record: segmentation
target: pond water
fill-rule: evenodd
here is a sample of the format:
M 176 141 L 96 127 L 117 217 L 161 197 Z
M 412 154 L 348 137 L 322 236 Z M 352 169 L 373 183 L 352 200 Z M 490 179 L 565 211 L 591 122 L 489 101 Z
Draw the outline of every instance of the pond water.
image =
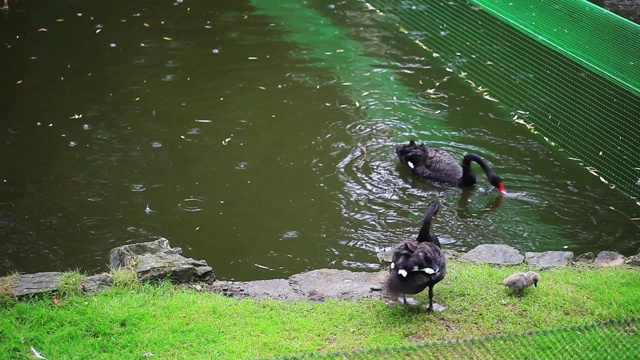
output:
M 0 20 L 3 65 L 0 129 L 0 274 L 75 269 L 89 273 L 108 270 L 108 250 L 121 245 L 167 237 L 172 245 L 182 247 L 186 256 L 208 261 L 219 278 L 242 280 L 277 278 L 320 267 L 366 270 L 378 268 L 375 253 L 417 233 L 426 203 L 436 198 L 441 202 L 440 216 L 432 226 L 446 247 L 464 251 L 482 243 L 505 243 L 524 251 L 568 250 L 578 254 L 588 251 L 614 250 L 630 256 L 640 251 L 639 214 L 634 201 L 601 183 L 578 163 L 513 121 L 499 103 L 484 98 L 460 78 L 452 77 L 443 64 L 358 2 L 313 1 L 309 6 L 292 1 L 183 1 L 173 2 L 106 2 L 98 4 L 34 1 L 15 2 Z M 467 190 L 443 187 L 414 178 L 396 159 L 392 145 L 414 138 L 448 150 L 460 159 L 467 150 L 482 154 L 503 178 L 508 194 L 501 198 L 480 173 L 477 187 Z

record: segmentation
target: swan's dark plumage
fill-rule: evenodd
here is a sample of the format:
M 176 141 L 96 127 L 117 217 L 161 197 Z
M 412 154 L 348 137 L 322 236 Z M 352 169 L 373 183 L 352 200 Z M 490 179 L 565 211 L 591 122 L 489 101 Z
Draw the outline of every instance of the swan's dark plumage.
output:
M 387 286 L 389 292 L 402 295 L 404 299 L 405 294 L 416 294 L 422 292 L 425 288 L 429 287 L 429 311 L 433 311 L 433 286 L 443 279 L 446 273 L 446 261 L 439 241 L 436 235 L 431 233 L 430 229 L 431 219 L 438 214 L 439 205 L 437 201 L 432 201 L 427 207 L 420 232 L 415 240 L 406 240 L 399 244 L 394 251 Z
M 401 163 L 410 167 L 415 175 L 431 180 L 461 187 L 472 186 L 476 184 L 476 177 L 471 168 L 471 161 L 478 163 L 485 173 L 490 183 L 502 192 L 506 192 L 501 179 L 496 173 L 491 170 L 485 159 L 478 155 L 473 153 L 466 154 L 463 158 L 462 165 L 450 154 L 442 149 L 426 146 L 423 144 L 418 145 L 412 140 L 407 144 L 398 144 L 395 148 L 396 153 Z

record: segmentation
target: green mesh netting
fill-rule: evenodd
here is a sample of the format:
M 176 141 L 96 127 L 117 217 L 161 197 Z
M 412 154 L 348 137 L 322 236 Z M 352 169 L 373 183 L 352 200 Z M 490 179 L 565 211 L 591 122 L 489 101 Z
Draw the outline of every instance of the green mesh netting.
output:
M 550 143 L 567 152 L 569 158 L 579 161 L 585 168 L 611 188 L 620 190 L 631 197 L 640 205 L 640 166 L 636 157 L 640 144 L 640 26 L 582 0 L 526 1 L 475 0 L 471 2 L 456 0 L 370 0 L 369 7 L 396 24 L 422 47 L 444 61 L 445 66 L 476 88 L 488 100 L 497 101 L 512 113 L 512 120 L 543 136 Z
M 639 359 L 640 350 L 637 346 L 640 340 L 640 318 L 629 318 L 579 326 L 514 334 L 458 340 L 419 343 L 414 345 L 325 354 L 312 354 L 277 358 L 280 359 L 428 359 L 617 359 Z
M 640 96 L 640 27 L 630 21 L 608 11 L 585 0 L 523 1 L 473 0 L 472 2 L 509 24 L 528 34 L 535 39 L 562 53 L 573 60 L 587 67 L 592 71 L 604 76 Z

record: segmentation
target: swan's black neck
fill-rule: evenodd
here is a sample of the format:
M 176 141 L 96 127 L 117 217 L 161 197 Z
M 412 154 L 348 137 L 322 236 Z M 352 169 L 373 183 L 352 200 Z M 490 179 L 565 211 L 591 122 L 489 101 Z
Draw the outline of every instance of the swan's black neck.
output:
M 439 204 L 435 201 L 430 203 L 427 207 L 421 228 L 417 238 L 417 242 L 430 242 L 434 243 L 439 247 L 441 246 L 437 237 L 435 234 L 431 234 L 430 229 L 431 221 L 435 214 L 437 214 L 439 208 Z
M 473 186 L 476 182 L 476 178 L 471 168 L 471 162 L 473 161 L 479 164 L 483 170 L 489 180 L 495 175 L 489 166 L 485 159 L 478 155 L 473 153 L 468 153 L 463 157 L 462 168 L 463 172 L 462 177 L 460 182 L 460 186 Z

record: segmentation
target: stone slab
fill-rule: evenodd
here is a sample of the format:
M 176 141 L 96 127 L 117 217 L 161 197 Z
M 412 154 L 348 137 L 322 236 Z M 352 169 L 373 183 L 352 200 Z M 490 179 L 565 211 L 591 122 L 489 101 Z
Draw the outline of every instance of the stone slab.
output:
M 619 266 L 623 264 L 625 259 L 623 255 L 616 252 L 610 251 L 600 251 L 597 255 L 594 261 L 597 265 L 605 267 L 612 267 Z
M 111 283 L 110 278 L 108 273 L 102 273 L 87 277 L 79 286 L 79 289 L 82 293 L 87 294 L 95 293 L 103 291 L 111 287 Z
M 61 279 L 62 273 L 58 272 L 42 272 L 38 273 L 21 275 L 15 279 L 12 285 L 15 295 L 19 297 L 55 291 Z
M 525 252 L 525 258 L 527 263 L 530 267 L 534 267 L 542 269 L 553 267 L 566 267 L 569 263 L 574 257 L 573 252 L 567 251 L 547 251 L 545 252 Z
M 508 245 L 496 244 L 482 244 L 463 255 L 458 259 L 459 261 L 505 265 L 520 265 L 524 260 L 524 256 L 516 249 Z

